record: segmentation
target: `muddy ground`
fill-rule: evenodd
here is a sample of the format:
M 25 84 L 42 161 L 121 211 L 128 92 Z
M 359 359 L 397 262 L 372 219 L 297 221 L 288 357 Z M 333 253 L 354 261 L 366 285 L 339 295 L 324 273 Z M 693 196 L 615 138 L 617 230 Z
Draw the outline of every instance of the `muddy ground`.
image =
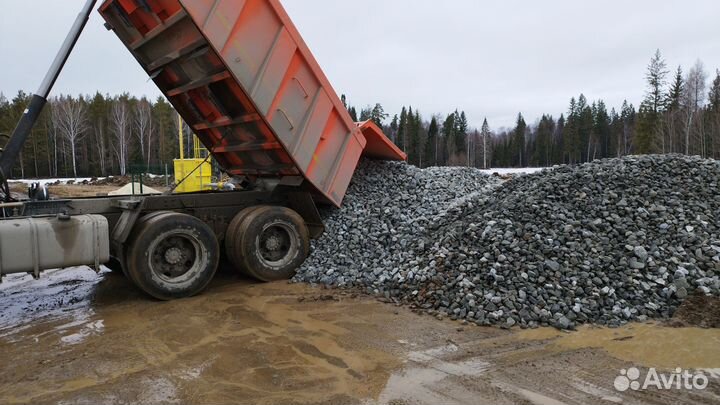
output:
M 380 302 L 368 297 L 284 283 L 257 284 L 225 270 L 202 296 L 174 302 L 156 302 L 142 295 L 121 276 L 108 273 L 98 275 L 86 268 L 47 273 L 39 282 L 27 277 L 9 276 L 0 287 L 0 404 L 101 403 L 179 404 L 226 403 L 253 404 L 571 404 L 602 403 L 655 404 L 720 402 L 720 370 L 705 370 L 711 382 L 705 391 L 661 390 L 618 392 L 612 386 L 621 369 L 640 367 L 703 369 L 720 368 L 720 329 L 675 328 L 654 324 L 635 324 L 619 329 L 584 328 L 571 334 L 545 329 L 525 331 L 475 327 L 418 315 L 408 309 Z

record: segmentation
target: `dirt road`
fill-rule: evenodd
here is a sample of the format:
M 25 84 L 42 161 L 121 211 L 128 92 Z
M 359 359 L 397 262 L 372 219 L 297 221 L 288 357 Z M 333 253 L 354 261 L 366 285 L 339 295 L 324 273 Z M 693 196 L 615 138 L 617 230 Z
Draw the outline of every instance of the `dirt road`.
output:
M 710 385 L 704 390 L 656 390 L 617 392 L 613 384 L 621 369 L 658 367 L 663 370 L 720 368 L 720 331 L 716 329 L 671 329 L 652 324 L 633 325 L 620 329 L 585 328 L 570 335 L 553 330 L 511 331 L 462 325 L 429 317 L 366 297 L 284 283 L 258 285 L 229 273 L 221 274 L 207 293 L 192 299 L 166 303 L 153 301 L 140 294 L 121 276 L 80 269 L 51 273 L 41 280 L 11 278 L 0 286 L 0 404 L 63 403 L 87 404 L 154 403 L 180 404 L 221 403 L 262 404 L 543 404 L 618 403 L 637 404 L 720 403 L 720 371 L 706 370 Z

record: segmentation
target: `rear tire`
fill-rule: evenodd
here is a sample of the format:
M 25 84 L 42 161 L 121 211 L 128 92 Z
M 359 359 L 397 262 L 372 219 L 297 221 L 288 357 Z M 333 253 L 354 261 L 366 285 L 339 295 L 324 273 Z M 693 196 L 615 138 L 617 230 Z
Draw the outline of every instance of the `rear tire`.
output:
M 188 215 L 170 212 L 152 214 L 142 219 L 138 224 L 129 247 L 127 257 L 127 267 L 130 278 L 141 290 L 160 300 L 169 300 L 190 297 L 200 293 L 208 286 L 217 271 L 219 258 L 219 248 L 217 238 L 210 227 L 198 219 Z
M 284 207 L 264 206 L 250 212 L 241 222 L 237 228 L 231 244 L 227 245 L 228 255 L 233 263 L 244 272 L 261 281 L 269 282 L 289 279 L 293 277 L 298 269 L 304 262 L 309 254 L 310 242 L 309 231 L 302 217 L 294 211 Z
M 136 286 L 140 287 L 139 282 L 135 280 L 134 276 L 129 270 L 129 252 L 139 234 L 144 233 L 148 228 L 150 221 L 157 217 L 161 216 L 175 214 L 171 211 L 156 211 L 145 215 L 137 220 L 128 239 L 124 253 L 122 271 L 126 278 L 133 282 Z
M 236 215 L 230 223 L 227 229 L 226 233 L 224 246 L 226 255 L 230 263 L 239 270 L 244 273 L 243 269 L 240 267 L 241 259 L 238 254 L 239 250 L 236 247 L 244 228 L 243 222 L 255 211 L 263 207 L 261 206 L 252 206 L 254 207 L 245 208 Z

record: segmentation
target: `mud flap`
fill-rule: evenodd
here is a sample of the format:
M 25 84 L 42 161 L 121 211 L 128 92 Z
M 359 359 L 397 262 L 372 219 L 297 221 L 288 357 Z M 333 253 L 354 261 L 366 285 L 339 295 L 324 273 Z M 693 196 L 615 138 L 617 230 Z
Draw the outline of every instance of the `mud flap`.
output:
M 119 261 L 125 272 L 125 245 L 136 223 L 143 211 L 145 204 L 145 198 L 140 199 L 126 200 L 122 200 L 115 202 L 115 206 L 123 211 L 120 218 L 113 230 L 111 239 L 112 251 L 113 256 Z

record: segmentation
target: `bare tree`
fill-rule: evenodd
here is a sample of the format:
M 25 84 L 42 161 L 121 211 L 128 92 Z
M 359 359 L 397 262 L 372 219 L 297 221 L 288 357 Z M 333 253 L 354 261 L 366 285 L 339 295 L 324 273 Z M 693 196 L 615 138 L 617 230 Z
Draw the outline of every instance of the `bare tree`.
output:
M 482 141 L 483 148 L 482 146 L 483 154 L 483 169 L 488 169 L 488 146 L 487 142 L 490 135 L 488 130 L 487 132 L 484 127 L 483 129 L 482 136 L 483 143 Z
M 110 123 L 115 140 L 113 147 L 117 157 L 120 168 L 120 175 L 124 176 L 127 172 L 127 166 L 129 155 L 129 145 L 131 134 L 131 115 L 129 110 L 128 103 L 124 98 L 118 98 L 113 104 L 111 111 Z
M 73 176 L 77 178 L 77 170 L 76 147 L 77 143 L 85 134 L 88 128 L 87 106 L 82 97 L 76 100 L 69 96 L 62 96 L 52 101 L 52 120 L 60 135 L 66 140 L 69 145 L 73 172 Z
M 149 170 L 151 161 L 151 150 L 152 136 L 154 129 L 154 124 L 151 103 L 146 99 L 144 98 L 138 102 L 135 109 L 134 124 L 135 133 L 139 141 L 142 159 L 147 163 L 147 170 Z
M 98 155 L 101 174 L 104 176 L 107 175 L 106 149 L 105 128 L 104 122 L 105 118 L 101 118 L 95 125 L 95 145 Z
M 704 69 L 704 64 L 699 59 L 688 73 L 685 81 L 686 83 L 684 95 L 684 101 L 686 115 L 685 126 L 685 153 L 690 154 L 691 135 L 695 126 L 698 113 L 703 106 L 705 98 L 705 94 L 707 75 Z

